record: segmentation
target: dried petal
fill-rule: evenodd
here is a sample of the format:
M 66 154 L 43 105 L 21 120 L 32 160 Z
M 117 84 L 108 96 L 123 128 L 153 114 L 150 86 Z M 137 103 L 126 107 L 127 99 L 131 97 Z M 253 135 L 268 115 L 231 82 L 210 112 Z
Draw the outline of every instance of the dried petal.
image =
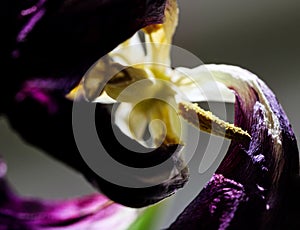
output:
M 247 71 L 237 67 L 222 65 L 208 65 L 207 67 L 217 80 L 236 92 L 235 115 L 235 125 L 248 131 L 252 138 L 249 143 L 233 140 L 225 157 L 211 181 L 197 197 L 185 210 L 170 227 L 170 229 L 179 229 L 183 226 L 194 229 L 297 229 L 300 224 L 296 214 L 300 212 L 293 209 L 300 204 L 298 196 L 299 190 L 299 155 L 296 140 L 286 115 L 271 90 L 259 78 Z

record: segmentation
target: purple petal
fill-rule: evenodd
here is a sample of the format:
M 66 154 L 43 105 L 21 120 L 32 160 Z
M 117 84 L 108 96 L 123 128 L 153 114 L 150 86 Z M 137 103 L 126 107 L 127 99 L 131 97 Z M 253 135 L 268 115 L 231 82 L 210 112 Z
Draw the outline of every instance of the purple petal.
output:
M 7 114 L 11 125 L 25 140 L 39 148 L 44 150 L 49 154 L 80 172 L 98 189 L 100 190 L 111 199 L 126 206 L 135 207 L 143 207 L 157 202 L 171 195 L 178 189 L 184 186 L 188 179 L 188 170 L 183 166 L 178 151 L 182 148 L 176 148 L 179 146 L 163 146 L 146 154 L 141 154 L 130 151 L 119 143 L 115 136 L 111 122 L 111 118 L 107 108 L 97 103 L 95 118 L 96 116 L 96 126 L 100 140 L 109 154 L 114 158 L 123 164 L 133 167 L 150 167 L 164 161 L 170 157 L 170 162 L 163 172 L 159 171 L 155 171 L 153 175 L 148 175 L 154 177 L 168 173 L 169 176 L 172 171 L 179 172 L 171 176 L 168 180 L 153 186 L 145 186 L 145 188 L 132 188 L 120 186 L 109 182 L 97 175 L 86 163 L 82 158 L 81 154 L 78 149 L 73 135 L 72 120 L 72 111 L 73 103 L 51 89 L 39 88 L 39 90 L 43 92 L 51 98 L 51 102 L 58 109 L 53 113 L 49 113 L 48 106 L 37 100 L 32 94 L 28 94 L 24 99 L 15 104 Z M 148 150 L 131 139 L 127 138 L 125 143 L 130 143 L 143 152 Z M 77 102 L 87 109 L 94 104 L 84 102 Z M 120 132 L 123 138 L 127 137 Z M 31 89 L 35 85 L 31 83 Z M 46 85 L 51 86 L 48 81 Z M 103 155 L 99 152 L 100 157 Z M 135 177 L 135 175 L 130 176 Z
M 139 207 L 154 203 L 172 194 L 186 183 L 188 176 L 186 168 L 163 183 L 158 185 L 141 189 L 136 189 L 117 186 L 102 179 L 91 170 L 83 160 L 78 150 L 74 139 L 72 125 L 72 102 L 65 99 L 65 94 L 76 85 L 90 66 L 103 55 L 144 26 L 155 23 L 161 23 L 164 16 L 165 0 L 143 0 L 125 1 L 113 0 L 109 1 L 95 0 L 75 0 L 31 1 L 12 2 L 7 0 L 7 11 L 12 13 L 6 19 L 10 27 L 15 28 L 4 36 L 8 44 L 0 44 L 4 59 L 2 63 L 5 72 L 10 72 L 10 77 L 5 78 L 5 89 L 0 92 L 0 111 L 6 115 L 12 127 L 29 143 L 39 148 L 82 173 L 91 183 L 115 200 L 128 206 Z M 102 124 L 110 124 L 110 118 L 106 109 L 102 108 L 97 113 L 97 124 L 99 124 L 99 134 L 104 138 L 109 138 L 108 142 L 113 148 L 110 152 L 122 158 L 122 154 L 131 156 L 132 152 L 119 145 L 113 135 L 111 129 L 102 128 Z M 135 164 L 138 168 L 140 163 L 154 164 L 171 156 L 174 152 L 177 146 L 165 146 L 151 153 L 150 160 L 136 160 L 133 156 L 124 160 L 130 165 Z M 171 171 L 181 166 L 181 160 L 174 154 L 170 166 L 164 170 Z
M 247 87 L 233 85 L 229 87 L 236 92 L 235 117 L 235 124 L 250 133 L 253 139 L 248 143 L 243 143 L 239 141 L 232 141 L 225 158 L 208 184 L 170 227 L 170 229 L 179 229 L 188 225 L 188 229 L 299 229 L 300 223 L 299 218 L 300 214 L 299 207 L 300 203 L 299 194 L 300 190 L 299 175 L 299 155 L 296 140 L 286 115 L 271 90 L 261 80 L 256 79 L 259 90 L 248 85 Z M 269 108 L 278 121 L 279 134 L 272 132 L 268 122 L 272 117 L 267 117 Z M 271 107 L 267 108 L 263 100 L 266 100 Z
M 87 196 L 60 201 L 35 199 L 18 197 L 9 187 L 9 186 L 3 177 L 4 173 L 0 176 L 0 229 L 15 230 L 37 230 L 64 229 L 68 230 L 95 229 L 123 229 L 129 226 L 134 221 L 137 216 L 137 214 L 135 210 L 114 203 L 101 194 L 94 194 Z M 0 172 L 4 172 L 6 167 L 5 163 L 0 159 Z
M 98 0 L 32 0 L 16 1 L 4 0 L 1 4 L 1 21 L 5 22 L 2 31 L 0 47 L 0 66 L 3 72 L 10 76 L 5 79 L 6 88 L 0 91 L 0 113 L 6 110 L 14 96 L 20 89 L 26 80 L 34 79 L 64 79 L 68 81 L 61 93 L 65 94 L 77 84 L 88 69 L 94 62 L 117 46 L 117 45 L 131 36 L 138 30 L 150 24 L 162 22 L 164 15 L 165 0 L 140 0 L 126 1 L 112 0 L 108 1 Z
M 230 225 L 233 218 L 238 208 L 240 203 L 246 200 L 246 196 L 244 186 L 232 180 L 226 178 L 220 174 L 215 174 L 207 185 L 205 189 L 195 198 L 178 218 L 177 218 L 176 222 L 171 225 L 169 229 L 175 230 L 186 229 L 217 229 L 224 230 Z

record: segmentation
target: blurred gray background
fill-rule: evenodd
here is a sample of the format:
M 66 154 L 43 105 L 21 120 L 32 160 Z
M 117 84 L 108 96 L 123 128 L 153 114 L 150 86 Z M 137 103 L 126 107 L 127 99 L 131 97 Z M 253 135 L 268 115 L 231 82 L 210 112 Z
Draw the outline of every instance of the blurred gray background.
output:
M 254 0 L 250 1 L 230 0 L 223 1 L 203 0 L 182 0 L 178 3 L 180 7 L 180 22 L 174 40 L 174 44 L 195 54 L 205 63 L 223 63 L 237 65 L 252 71 L 267 83 L 277 96 L 288 116 L 299 142 L 300 136 L 300 95 L 299 91 L 300 85 L 300 43 L 300 1 L 284 0 L 272 0 L 264 1 Z M 42 152 L 26 144 L 14 133 L 10 129 L 4 118 L 0 118 L 0 153 L 8 163 L 8 177 L 18 192 L 26 195 L 51 198 L 61 198 L 86 194 L 94 191 L 88 183 L 78 174 L 70 170 L 60 163 L 55 161 Z

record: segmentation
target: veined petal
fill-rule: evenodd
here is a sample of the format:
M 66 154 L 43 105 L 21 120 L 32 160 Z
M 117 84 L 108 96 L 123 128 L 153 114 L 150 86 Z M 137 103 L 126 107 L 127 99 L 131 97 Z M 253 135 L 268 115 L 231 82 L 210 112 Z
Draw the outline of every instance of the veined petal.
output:
M 268 110 L 270 110 L 270 107 L 259 85 L 258 86 L 258 81 L 260 81 L 256 75 L 246 70 L 236 66 L 228 65 L 223 65 L 209 64 L 204 66 L 207 70 L 213 77 L 216 82 L 222 83 L 227 87 L 234 90 L 247 104 L 245 106 L 252 103 L 256 99 L 252 97 L 252 93 L 251 88 L 258 93 L 258 96 L 262 103 L 266 105 Z M 199 66 L 196 70 L 201 68 Z

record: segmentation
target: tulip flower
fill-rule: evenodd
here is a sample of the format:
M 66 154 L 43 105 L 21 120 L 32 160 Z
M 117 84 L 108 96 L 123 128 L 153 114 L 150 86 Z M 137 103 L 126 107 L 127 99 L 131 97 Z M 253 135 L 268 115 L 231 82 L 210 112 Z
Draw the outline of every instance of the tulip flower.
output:
M 12 192 L 4 178 L 6 165 L 0 160 L 0 226 L 4 229 L 104 229 L 118 227 L 125 230 L 141 213 L 135 208 L 148 206 L 169 197 L 185 185 L 188 179 L 188 170 L 183 158 L 186 143 L 182 134 L 189 125 L 206 132 L 232 140 L 227 153 L 220 166 L 206 186 L 168 229 L 292 229 L 299 224 L 294 217 L 293 209 L 300 202 L 296 195 L 299 190 L 299 167 L 298 150 L 295 137 L 285 114 L 272 91 L 257 76 L 246 70 L 234 66 L 209 64 L 191 68 L 181 67 L 173 68 L 170 52 L 172 40 L 178 22 L 178 8 L 175 0 L 159 1 L 148 1 L 136 0 L 126 4 L 121 1 L 51 1 L 41 0 L 33 4 L 29 3 L 6 4 L 8 11 L 7 20 L 10 27 L 1 46 L 3 72 L 9 72 L 12 77 L 7 79 L 6 89 L 0 92 L 1 113 L 7 117 L 12 127 L 27 141 L 83 174 L 88 181 L 103 193 L 75 199 L 54 202 L 20 198 Z M 166 167 L 149 175 L 128 175 L 128 180 L 134 179 L 145 186 L 141 187 L 127 186 L 110 181 L 97 174 L 84 159 L 74 132 L 74 110 L 75 106 L 88 110 L 94 107 L 96 132 L 105 150 L 117 161 L 127 166 L 139 169 L 152 167 L 167 161 Z M 235 115 L 234 124 L 230 124 L 196 104 L 203 101 L 221 101 L 235 104 Z M 129 150 L 116 139 L 116 133 L 129 145 L 144 154 Z

